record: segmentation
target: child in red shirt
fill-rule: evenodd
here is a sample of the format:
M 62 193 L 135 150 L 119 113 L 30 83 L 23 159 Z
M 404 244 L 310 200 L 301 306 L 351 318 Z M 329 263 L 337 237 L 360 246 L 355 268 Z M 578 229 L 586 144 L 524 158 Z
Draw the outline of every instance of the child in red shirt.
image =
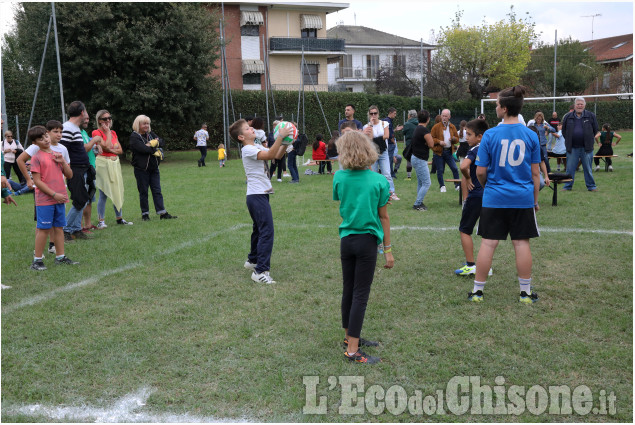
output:
M 324 174 L 325 165 L 327 165 L 328 172 L 331 173 L 332 170 L 330 161 L 326 161 L 327 159 L 327 149 L 326 145 L 323 141 L 323 136 L 320 134 L 318 134 L 315 141 L 312 146 L 313 150 L 312 159 L 319 163 L 319 167 L 318 174 Z
M 67 192 L 64 180 L 64 176 L 69 180 L 73 174 L 69 165 L 60 153 L 53 151 L 50 147 L 50 139 L 46 128 L 42 126 L 36 126 L 29 129 L 27 136 L 30 143 L 35 143 L 40 149 L 31 160 L 31 173 L 36 187 L 35 192 L 35 201 L 37 218 L 34 259 L 30 269 L 39 271 L 46 270 L 43 260 L 43 253 L 48 236 L 54 242 L 56 255 L 55 264 L 79 264 L 64 255 L 64 237 L 63 228 L 66 224 L 65 213 L 65 204 L 68 200 Z

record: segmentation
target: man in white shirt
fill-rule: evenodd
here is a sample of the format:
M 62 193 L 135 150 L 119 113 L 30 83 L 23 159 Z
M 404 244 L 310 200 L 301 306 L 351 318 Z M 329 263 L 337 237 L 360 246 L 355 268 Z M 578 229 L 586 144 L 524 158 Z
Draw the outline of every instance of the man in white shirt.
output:
M 207 153 L 207 143 L 209 136 L 207 129 L 207 125 L 203 122 L 201 129 L 196 132 L 193 137 L 197 142 L 197 147 L 201 153 L 201 157 L 198 161 L 198 167 L 206 166 L 205 160 Z

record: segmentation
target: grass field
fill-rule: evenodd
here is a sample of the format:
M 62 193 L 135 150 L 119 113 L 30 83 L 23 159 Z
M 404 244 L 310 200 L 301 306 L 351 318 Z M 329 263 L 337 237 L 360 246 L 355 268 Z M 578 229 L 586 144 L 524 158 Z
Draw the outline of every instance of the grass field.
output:
M 358 421 L 395 422 L 538 422 L 633 422 L 633 191 L 632 132 L 626 132 L 617 152 L 613 173 L 594 172 L 600 192 L 586 192 L 582 172 L 578 172 L 573 192 L 559 193 L 557 207 L 551 207 L 551 189 L 541 191 L 538 221 L 542 236 L 532 241 L 534 286 L 541 298 L 533 307 L 520 304 L 511 242 L 500 243 L 482 305 L 472 305 L 465 300 L 473 280 L 452 275 L 464 260 L 457 230 L 461 212 L 455 192 L 439 193 L 435 178 L 425 201 L 428 212 L 412 211 L 417 181 L 404 182 L 405 164 L 399 173 L 395 188 L 402 199 L 389 207 L 396 265 L 393 270 L 377 269 L 362 335 L 382 341 L 381 347 L 367 351 L 384 359 L 383 364 L 369 366 L 344 362 L 340 321 L 341 274 L 339 261 L 338 204 L 332 201 L 332 176 L 301 176 L 299 186 L 273 181 L 275 193 L 270 199 L 277 228 L 271 274 L 279 283 L 269 286 L 252 283 L 244 267 L 252 224 L 245 205 L 245 182 L 241 161 L 232 160 L 221 170 L 210 151 L 207 168 L 196 167 L 196 152 L 171 153 L 160 169 L 166 208 L 177 220 L 141 222 L 135 180 L 130 165 L 123 165 L 126 195 L 123 216 L 135 226 L 116 226 L 110 201 L 107 207 L 107 229 L 96 231 L 94 239 L 67 244 L 67 255 L 82 264 L 72 267 L 54 266 L 51 253 L 46 255 L 47 272 L 29 271 L 34 242 L 33 197 L 17 197 L 18 207 L 2 206 L 2 283 L 13 288 L 2 291 L 2 420 L 6 422 L 57 421 L 204 421 L 217 420 L 341 422 Z M 445 414 L 420 415 L 416 405 L 402 412 L 389 395 L 373 404 L 369 388 L 394 395 L 395 384 L 408 396 L 438 394 L 456 377 L 479 376 L 481 385 L 500 386 L 506 394 L 514 384 L 536 395 L 536 386 L 589 387 L 594 407 L 600 407 L 601 395 L 615 394 L 615 412 L 549 414 L 550 409 L 524 409 L 517 414 L 479 414 L 476 408 L 457 416 L 445 405 Z M 366 403 L 362 414 L 339 414 L 347 405 L 346 376 L 363 377 Z M 304 414 L 314 388 L 317 397 L 326 396 L 324 413 Z M 303 384 L 306 376 L 319 376 L 317 387 Z

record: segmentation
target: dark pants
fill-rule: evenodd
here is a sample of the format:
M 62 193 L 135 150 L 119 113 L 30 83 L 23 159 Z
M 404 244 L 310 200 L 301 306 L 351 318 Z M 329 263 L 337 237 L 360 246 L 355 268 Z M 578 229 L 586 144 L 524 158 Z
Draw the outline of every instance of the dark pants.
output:
M 613 155 L 613 150 L 611 145 L 610 144 L 608 145 L 601 145 L 599 149 L 595 155 Z M 603 158 L 606 160 L 606 164 L 609 166 L 613 165 L 612 164 L 612 159 L 610 158 Z M 594 158 L 595 165 L 599 167 L 600 159 L 600 158 Z M 6 167 L 6 162 L 5 165 Z
M 149 171 L 142 170 L 135 168 L 134 173 L 137 182 L 137 186 L 139 193 L 140 206 L 142 215 L 149 215 L 148 192 L 148 187 L 150 187 L 152 194 L 155 209 L 157 214 L 162 214 L 166 212 L 164 205 L 163 197 L 161 192 L 160 179 L 160 174 L 159 170 Z
M 377 238 L 370 234 L 354 234 L 342 238 L 340 247 L 343 278 L 343 291 L 341 304 L 342 322 L 343 328 L 348 329 L 348 335 L 359 339 L 362 327 L 377 259 Z
M 551 170 L 549 162 L 548 154 L 547 150 L 546 145 L 542 145 L 540 146 L 541 152 L 541 156 L 545 163 L 548 174 L 549 172 L 550 174 Z
M 331 161 L 318 161 L 319 165 L 318 173 L 321 174 L 323 174 L 326 166 L 328 172 L 332 172 L 332 170 Z
M 445 186 L 443 175 L 445 167 L 444 164 L 447 163 L 452 172 L 454 179 L 459 179 L 458 170 L 454 158 L 453 158 L 451 149 L 443 149 L 442 155 L 433 154 L 433 162 L 436 167 L 437 178 L 439 183 L 440 187 Z M 459 184 L 455 182 L 455 186 L 459 186 Z
M 274 172 L 278 171 L 277 172 L 277 179 L 281 179 L 282 177 L 283 171 L 286 169 L 285 164 L 285 160 L 284 156 L 280 159 L 275 159 L 271 161 L 270 172 L 270 178 L 273 178 Z
M 207 146 L 200 146 L 198 147 L 201 153 L 201 158 L 197 161 L 204 166 L 205 166 L 205 160 L 207 153 Z
M 24 183 L 26 182 L 25 178 L 22 174 L 17 163 L 17 162 L 10 163 L 5 161 L 4 165 L 4 169 L 5 173 L 7 179 L 9 179 L 11 175 L 11 168 L 15 169 L 16 173 L 16 180 L 20 182 L 20 183 Z
M 255 269 L 256 273 L 261 273 L 270 270 L 270 262 L 274 239 L 274 226 L 271 208 L 269 202 L 269 195 L 265 194 L 257 194 L 253 195 L 247 195 L 246 200 L 247 207 L 253 222 L 251 238 L 251 247 L 248 256 L 249 263 L 256 263 L 257 265 Z
M 392 177 L 394 177 L 395 173 L 394 172 L 394 158 L 396 150 L 396 144 L 394 143 L 388 142 L 387 151 L 388 149 L 388 157 L 390 164 L 390 172 Z
M 292 150 L 292 151 L 288 153 L 288 168 L 291 175 L 292 181 L 299 181 L 299 175 L 296 160 L 297 155 L 295 150 Z

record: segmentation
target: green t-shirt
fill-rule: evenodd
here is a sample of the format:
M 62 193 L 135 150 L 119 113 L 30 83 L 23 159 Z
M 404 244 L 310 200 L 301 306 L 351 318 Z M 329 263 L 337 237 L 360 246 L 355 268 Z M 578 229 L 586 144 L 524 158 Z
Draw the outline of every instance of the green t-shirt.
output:
M 95 154 L 92 149 L 87 152 L 90 164 L 94 167 L 96 166 L 96 159 Z M 84 129 L 80 129 L 81 135 L 85 144 L 87 144 L 90 142 L 90 138 L 86 131 Z
M 340 215 L 343 220 L 339 228 L 340 238 L 353 234 L 363 234 L 367 233 L 377 236 L 377 245 L 383 241 L 384 233 L 378 213 L 378 208 L 383 207 L 388 202 L 390 194 L 390 187 L 386 178 L 382 175 L 369 170 L 353 170 L 347 169 L 336 172 L 333 181 L 333 199 L 340 202 Z

